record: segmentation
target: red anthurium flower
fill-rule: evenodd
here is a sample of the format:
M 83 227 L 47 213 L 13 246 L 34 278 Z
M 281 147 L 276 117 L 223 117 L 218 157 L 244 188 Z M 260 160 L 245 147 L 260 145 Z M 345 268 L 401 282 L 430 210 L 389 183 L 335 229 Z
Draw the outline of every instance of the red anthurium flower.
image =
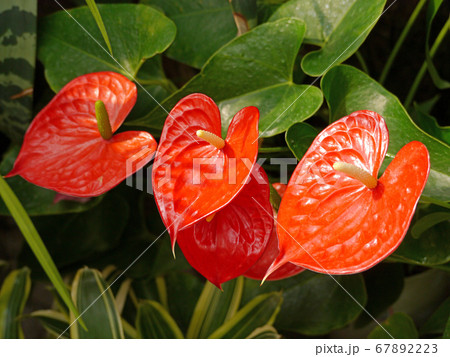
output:
M 252 279 L 261 280 L 265 277 L 267 271 L 279 254 L 278 241 L 276 230 L 276 225 L 274 225 L 269 241 L 266 248 L 261 256 L 249 270 L 245 272 L 244 276 Z M 303 268 L 291 263 L 286 263 L 266 278 L 266 280 L 281 280 L 295 275 L 305 270 Z M 287 187 L 287 185 L 279 183 L 273 183 L 272 185 L 282 198 Z M 276 213 L 274 210 L 274 215 L 276 219 Z
M 290 262 L 321 273 L 344 274 L 361 272 L 375 265 L 394 251 L 401 242 L 408 228 L 418 200 L 424 188 L 429 172 L 429 156 L 426 148 L 421 142 L 411 142 L 402 148 L 378 180 L 377 175 L 388 146 L 388 130 L 382 117 L 372 111 L 358 111 L 335 122 L 320 133 L 298 165 L 291 178 L 279 209 L 277 231 L 280 242 L 280 255 L 268 271 L 268 275 L 287 262 Z
M 131 131 L 112 135 L 120 126 L 136 102 L 137 91 L 135 85 L 125 77 L 113 72 L 101 72 L 83 75 L 69 82 L 35 118 L 28 129 L 20 152 L 12 170 L 6 177 L 19 175 L 31 183 L 71 196 L 82 197 L 97 196 L 106 192 L 149 162 L 156 148 L 156 142 L 150 134 L 142 131 Z
M 242 275 L 259 259 L 265 250 L 270 237 L 273 231 L 273 219 L 266 214 L 271 211 L 269 182 L 266 175 L 261 167 L 256 163 L 248 182 L 235 198 L 215 214 L 213 219 L 204 218 L 178 232 L 178 243 L 185 257 L 191 265 L 211 282 L 219 288 L 222 283 Z
M 162 133 L 153 168 L 153 185 L 155 197 L 162 219 L 169 231 L 173 247 L 176 241 L 177 232 L 181 229 L 211 215 L 225 206 L 243 189 L 256 160 L 258 149 L 258 132 L 259 110 L 254 107 L 246 107 L 237 113 L 230 124 L 226 139 L 221 139 L 221 121 L 219 109 L 212 99 L 203 94 L 195 93 L 180 100 L 167 117 Z

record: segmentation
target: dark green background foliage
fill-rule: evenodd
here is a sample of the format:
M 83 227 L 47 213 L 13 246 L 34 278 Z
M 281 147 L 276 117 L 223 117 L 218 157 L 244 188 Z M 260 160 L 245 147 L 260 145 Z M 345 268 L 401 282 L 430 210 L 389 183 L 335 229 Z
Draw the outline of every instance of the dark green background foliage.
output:
M 77 323 L 68 328 L 75 317 L 61 291 L 65 288 L 36 257 L 36 249 L 27 245 L 10 214 L 7 202 L 0 201 L 0 338 L 41 337 L 88 338 L 297 338 L 309 337 L 358 338 L 387 338 L 450 337 L 450 241 L 450 150 L 449 103 L 450 47 L 442 45 L 449 39 L 449 3 L 441 0 L 372 0 L 173 0 L 109 1 L 59 0 L 67 13 L 54 1 L 6 0 L 0 1 L 0 174 L 10 171 L 29 123 L 60 88 L 77 76 L 96 71 L 119 71 L 138 84 L 138 101 L 124 124 L 127 128 L 145 130 L 158 139 L 168 111 L 185 95 L 199 91 L 212 97 L 220 108 L 224 135 L 235 112 L 252 104 L 260 109 L 260 157 L 291 157 L 300 160 L 318 133 L 330 123 L 361 108 L 377 111 L 385 118 L 391 136 L 383 170 L 404 144 L 416 139 L 424 143 L 430 152 L 431 169 L 429 179 L 403 243 L 393 254 L 380 264 L 361 274 L 333 277 L 307 271 L 286 280 L 264 283 L 240 277 L 224 284 L 222 293 L 193 270 L 177 247 L 175 260 L 152 195 L 123 183 L 100 197 L 84 201 L 55 201 L 56 192 L 37 187 L 17 176 L 6 180 L 25 208 L 63 279 L 79 312 L 94 303 L 82 318 L 87 330 Z M 279 166 L 263 165 L 271 182 L 279 182 Z

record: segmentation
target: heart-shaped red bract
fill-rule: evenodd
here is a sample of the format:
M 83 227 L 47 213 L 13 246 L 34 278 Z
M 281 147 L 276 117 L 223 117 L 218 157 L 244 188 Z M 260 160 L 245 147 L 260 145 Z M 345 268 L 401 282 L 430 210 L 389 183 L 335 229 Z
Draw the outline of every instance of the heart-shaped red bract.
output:
M 320 133 L 296 168 L 291 178 L 279 209 L 277 231 L 280 242 L 280 254 L 268 272 L 273 272 L 288 261 L 317 272 L 333 274 L 345 274 L 361 272 L 373 266 L 392 253 L 401 242 L 407 230 L 419 198 L 425 185 L 429 171 L 429 157 L 427 149 L 422 143 L 412 142 L 403 147 L 398 153 L 379 180 L 375 188 L 370 189 L 356 179 L 333 169 L 333 164 L 337 162 L 350 163 L 368 172 L 376 178 L 388 146 L 388 131 L 383 118 L 373 111 L 358 111 L 333 123 Z
M 174 246 L 178 230 L 194 223 L 217 211 L 229 203 L 243 187 L 249 176 L 256 159 L 258 150 L 258 133 L 259 111 L 254 107 L 246 107 L 236 114 L 230 124 L 223 149 L 219 149 L 197 136 L 197 130 L 204 130 L 221 137 L 221 121 L 219 109 L 212 99 L 203 94 L 195 93 L 180 100 L 167 117 L 162 133 L 155 159 L 152 178 L 155 197 L 162 219 L 169 231 Z
M 220 288 L 222 283 L 242 275 L 259 259 L 265 250 L 273 229 L 273 218 L 266 213 L 271 211 L 269 182 L 266 175 L 261 167 L 255 164 L 248 182 L 232 201 L 218 211 L 209 223 L 206 219 L 202 219 L 178 232 L 177 239 L 179 245 L 189 263 L 212 283 Z
M 278 238 L 276 231 L 276 224 L 274 226 L 266 248 L 261 256 L 252 267 L 243 274 L 244 276 L 252 279 L 261 280 L 265 277 L 267 271 L 271 265 L 279 255 Z M 303 268 L 291 263 L 286 263 L 266 278 L 265 280 L 281 280 L 295 275 L 303 271 Z M 282 198 L 287 187 L 287 184 L 275 183 L 271 184 Z M 274 216 L 276 219 L 276 213 L 274 210 Z M 274 218 L 270 217 L 268 218 L 272 219 Z
M 19 175 L 31 183 L 71 196 L 82 197 L 98 196 L 109 190 L 150 161 L 156 149 L 156 142 L 150 134 L 142 131 L 132 131 L 120 133 L 107 140 L 101 137 L 97 124 L 95 112 L 95 102 L 99 100 L 103 101 L 108 112 L 113 134 L 118 129 L 136 102 L 137 91 L 135 85 L 125 77 L 115 72 L 100 72 L 80 76 L 68 83 L 34 119 L 27 131 L 20 152 L 12 170 L 6 177 Z

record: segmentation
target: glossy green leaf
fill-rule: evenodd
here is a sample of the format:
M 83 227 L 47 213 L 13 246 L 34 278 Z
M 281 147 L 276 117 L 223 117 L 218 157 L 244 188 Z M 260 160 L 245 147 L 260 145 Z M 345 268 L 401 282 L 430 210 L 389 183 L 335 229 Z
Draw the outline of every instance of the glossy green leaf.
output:
M 161 304 L 155 301 L 148 300 L 139 304 L 136 321 L 136 325 L 138 334 L 138 338 L 166 339 L 173 338 L 183 338 L 183 335 L 181 331 L 174 320 Z
M 0 175 L 0 195 L 5 204 L 23 235 L 27 243 L 44 271 L 62 299 L 67 306 L 75 316 L 79 316 L 77 309 L 71 299 L 65 284 L 45 246 L 35 227 L 17 197 L 3 178 Z M 84 327 L 84 322 L 80 318 L 80 322 Z
M 422 106 L 415 103 L 414 106 L 415 110 L 415 114 L 413 118 L 415 122 L 421 129 L 448 145 L 450 145 L 450 126 L 440 126 L 437 122 L 435 118 L 430 115 L 423 112 Z
M 98 5 L 104 22 L 108 27 L 108 32 L 114 52 L 114 60 L 102 45 L 102 38 L 100 32 L 88 8 L 83 6 L 69 11 L 70 16 L 62 10 L 45 18 L 40 22 L 39 33 L 39 58 L 44 64 L 47 81 L 55 92 L 72 79 L 83 74 L 100 71 L 112 71 L 135 77 L 144 60 L 164 51 L 171 43 L 175 36 L 176 28 L 172 21 L 166 17 L 159 11 L 145 5 L 123 4 L 111 5 Z M 86 31 L 94 37 L 92 39 Z M 80 26 L 84 26 L 85 32 Z
M 430 154 L 431 167 L 429 177 L 423 195 L 440 200 L 450 201 L 450 172 L 448 161 L 450 154 L 450 147 L 429 135 L 416 126 L 397 98 L 372 79 L 362 72 L 353 67 L 341 65 L 330 70 L 324 77 L 321 84 L 324 95 L 330 107 L 330 120 L 334 121 L 357 110 L 372 110 L 382 115 L 386 121 L 390 136 L 390 140 L 387 154 L 387 158 L 393 158 L 402 147 L 415 139 L 425 144 Z
M 31 286 L 30 270 L 26 267 L 19 270 L 15 270 L 8 274 L 8 275 L 4 281 L 0 291 L 0 338 L 4 339 L 11 338 L 15 339 L 24 337 L 21 325 L 20 318 L 29 295 Z
M 444 333 L 446 326 L 447 322 L 450 317 L 450 297 L 443 302 L 429 318 L 422 326 L 419 331 L 421 335 L 440 335 Z
M 355 319 L 362 311 L 361 306 L 365 306 L 367 299 L 367 294 L 365 290 L 364 280 L 361 275 L 335 276 L 334 279 L 327 275 L 307 273 L 303 272 L 303 277 L 298 278 L 299 283 L 286 287 L 283 291 L 283 296 L 284 302 L 274 326 L 281 331 L 292 331 L 308 335 L 321 335 L 342 327 Z
M 240 304 L 243 288 L 243 276 L 226 283 L 222 286 L 223 291 L 221 291 L 211 283 L 207 281 L 201 295 L 197 302 L 186 336 L 188 338 L 206 338 L 224 323 L 231 319 L 235 314 Z
M 91 13 L 95 20 L 104 40 L 106 44 L 111 55 L 113 55 L 113 54 L 110 42 L 107 31 L 104 24 L 100 13 L 96 4 L 95 0 L 85 0 L 87 5 L 90 9 Z
M 202 71 L 177 92 L 160 104 L 168 111 L 183 97 L 191 93 L 200 92 L 212 97 L 223 108 L 227 108 L 225 101 L 235 102 L 235 109 L 241 105 L 245 106 L 253 103 L 259 105 L 262 112 L 260 120 L 262 127 L 269 129 L 269 133 L 262 132 L 262 136 L 269 136 L 287 129 L 294 122 L 301 121 L 312 115 L 319 106 L 322 100 L 318 95 L 317 88 L 312 87 L 299 93 L 298 88 L 305 89 L 305 87 L 294 85 L 292 81 L 292 74 L 295 59 L 301 44 L 305 28 L 304 24 L 298 20 L 290 19 L 284 19 L 279 21 L 261 25 L 233 40 L 215 53 L 203 67 Z M 131 125 L 142 125 L 150 128 L 161 129 L 168 113 L 160 108 L 156 108 L 146 116 L 140 119 L 127 122 Z M 304 112 L 294 103 L 293 105 L 300 113 L 294 113 L 289 109 L 283 113 L 286 108 L 278 105 L 278 101 L 291 104 L 296 97 L 302 103 L 307 104 L 310 112 Z M 293 100 L 288 102 L 289 98 L 283 99 L 282 94 L 287 96 Z M 223 117 L 229 118 L 230 114 L 228 111 Z M 304 95 L 295 97 L 295 92 Z M 294 120 L 288 115 L 294 115 Z M 266 106 L 263 101 L 268 101 Z
M 95 198 L 76 200 L 63 199 L 58 201 L 58 194 L 54 191 L 37 186 L 28 182 L 18 175 L 5 180 L 17 195 L 18 199 L 22 202 L 26 211 L 30 216 L 51 215 L 80 212 L 90 209 L 99 203 L 102 198 Z M 20 148 L 19 146 L 14 146 L 4 155 L 3 160 L 0 164 L 0 174 L 5 175 L 11 170 Z M 0 215 L 10 215 L 9 211 L 3 202 L 0 200 Z
M 70 319 L 72 324 L 70 328 L 70 334 L 71 338 L 111 338 L 115 339 L 124 338 L 124 335 L 120 316 L 117 310 L 114 297 L 111 291 L 99 272 L 97 270 L 86 268 L 81 268 L 77 273 L 72 284 L 72 297 L 75 302 L 77 307 L 82 314 L 82 317 L 86 324 L 87 330 L 83 329 L 78 322 L 72 323 L 76 320 L 74 316 L 71 312 Z
M 393 337 L 396 339 L 414 339 L 418 338 L 418 333 L 414 323 L 412 319 L 407 314 L 401 313 L 393 313 L 386 321 L 381 324 L 385 330 L 378 326 L 369 334 L 368 338 L 375 339 L 388 339 Z
M 171 58 L 197 68 L 201 68 L 208 59 L 215 51 L 235 37 L 237 33 L 237 29 L 232 14 L 232 9 L 228 0 L 141 0 L 142 3 L 154 6 L 163 10 L 166 15 L 176 24 L 177 32 L 175 40 L 168 50 L 167 55 Z
M 377 318 L 384 312 L 398 299 L 403 289 L 404 279 L 404 268 L 402 264 L 380 264 L 363 273 L 368 299 L 365 308 L 370 314 L 370 315 L 364 312 L 360 314 L 358 318 L 355 322 L 355 327 L 358 328 L 364 326 L 373 321 L 372 317 Z
M 312 143 L 315 138 L 319 133 L 319 130 L 310 125 L 306 123 L 297 123 L 292 126 L 287 130 L 285 138 L 287 144 L 289 148 L 298 160 L 301 160 L 304 155 Z
M 270 293 L 260 295 L 255 298 L 238 311 L 231 319 L 226 322 L 208 337 L 214 339 L 221 338 L 245 338 L 251 334 L 256 328 L 268 325 L 272 325 L 279 311 L 282 301 L 281 293 Z
M 439 9 L 443 2 L 443 0 L 430 0 L 428 4 L 427 14 L 426 19 L 426 26 L 427 30 L 426 39 L 425 51 L 427 68 L 434 83 L 437 88 L 442 89 L 446 89 L 450 88 L 450 82 L 445 80 L 440 77 L 438 72 L 432 61 L 432 56 L 430 52 L 429 41 L 430 34 L 433 21 Z M 449 21 L 447 22 L 447 29 L 450 25 Z
M 89 258 L 110 250 L 117 246 L 124 230 L 129 216 L 130 210 L 127 204 L 122 197 L 113 193 L 109 193 L 103 198 L 102 202 L 90 210 L 81 213 L 60 215 L 56 216 L 44 216 L 33 218 L 36 227 L 41 236 L 45 238 L 46 246 L 58 267 L 66 267 L 81 261 L 88 262 Z M 20 258 L 31 265 L 30 256 L 25 250 L 20 257 Z
M 304 72 L 312 76 L 321 76 L 331 67 L 344 61 L 354 53 L 364 41 L 379 18 L 385 5 L 386 0 L 375 0 L 371 1 L 363 0 L 336 1 L 331 0 L 292 0 L 279 7 L 270 19 L 271 21 L 286 17 L 295 17 L 305 21 L 307 29 L 304 42 L 320 46 L 320 50 L 309 53 L 302 59 L 302 68 Z
M 308 118 L 316 112 L 321 106 L 323 99 L 321 91 L 316 86 L 302 85 L 298 85 L 291 83 L 286 83 L 273 86 L 220 102 L 219 108 L 221 113 L 222 121 L 222 129 L 223 135 L 225 138 L 229 124 L 236 113 L 245 106 L 256 106 L 260 112 L 259 130 L 263 137 L 269 137 L 286 131 L 292 124 L 300 122 Z
M 418 239 L 413 237 L 410 229 L 401 244 L 390 258 L 399 261 L 428 266 L 432 266 L 446 263 L 450 261 L 450 242 L 448 238 L 448 233 L 450 230 L 450 219 L 433 225 L 423 232 Z M 437 206 L 432 206 L 427 209 L 419 208 L 412 222 L 412 227 L 423 218 L 434 213 L 440 212 L 443 209 Z
M 69 319 L 67 316 L 60 312 L 52 310 L 39 310 L 31 313 L 30 316 L 37 319 L 47 332 L 53 337 L 70 338 L 69 329 Z
M 262 327 L 256 328 L 248 337 L 247 335 L 247 339 L 280 339 L 281 337 L 273 326 L 267 325 Z
M 16 142 L 20 142 L 32 118 L 34 73 L 36 52 L 36 26 L 37 0 L 1 0 L 0 5 L 0 108 L 0 130 Z
M 430 228 L 441 222 L 450 221 L 450 212 L 434 212 L 420 218 L 420 219 L 416 221 L 412 227 L 411 232 L 412 237 L 417 239 L 426 231 Z

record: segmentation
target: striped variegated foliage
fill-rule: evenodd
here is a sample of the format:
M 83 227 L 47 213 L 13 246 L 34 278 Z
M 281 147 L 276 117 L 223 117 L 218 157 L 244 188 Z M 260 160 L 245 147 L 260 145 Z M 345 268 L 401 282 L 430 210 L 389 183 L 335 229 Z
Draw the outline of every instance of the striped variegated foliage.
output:
M 36 51 L 36 24 L 37 0 L 1 0 L 0 5 L 0 130 L 16 142 L 20 142 L 32 117 L 32 99 Z

